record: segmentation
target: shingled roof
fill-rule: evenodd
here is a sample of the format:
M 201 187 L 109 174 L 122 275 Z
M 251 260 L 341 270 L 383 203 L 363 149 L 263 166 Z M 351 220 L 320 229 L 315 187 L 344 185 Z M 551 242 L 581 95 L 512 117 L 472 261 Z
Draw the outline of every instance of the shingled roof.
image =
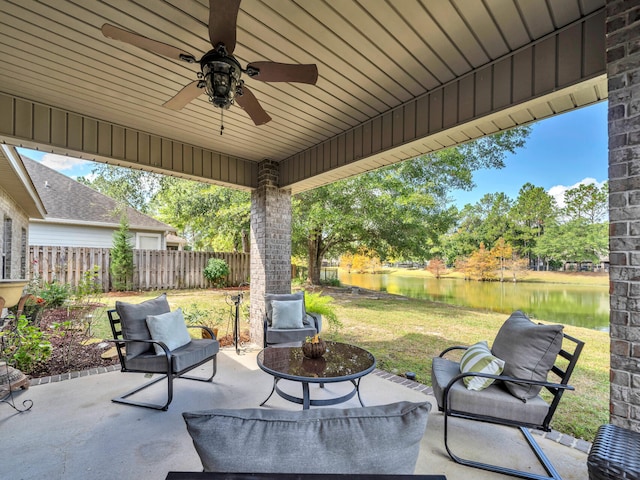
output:
M 56 171 L 32 159 L 22 156 L 22 160 L 47 211 L 46 220 L 54 222 L 97 225 L 102 224 L 110 227 L 119 225 L 120 217 L 117 202 L 111 198 Z M 130 229 L 176 232 L 174 228 L 149 216 L 145 215 L 130 207 L 126 207 Z

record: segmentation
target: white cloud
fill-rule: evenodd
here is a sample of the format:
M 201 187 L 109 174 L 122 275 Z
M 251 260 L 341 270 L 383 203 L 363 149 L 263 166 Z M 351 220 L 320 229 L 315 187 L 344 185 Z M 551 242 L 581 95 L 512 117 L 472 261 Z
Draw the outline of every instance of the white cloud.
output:
M 557 204 L 559 208 L 563 208 L 565 205 L 564 196 L 566 191 L 571 189 L 576 188 L 580 185 L 584 185 L 595 184 L 599 189 L 603 186 L 605 182 L 599 182 L 593 178 L 587 177 L 573 185 L 570 186 L 558 185 L 552 187 L 546 192 L 555 199 Z
M 60 172 L 68 171 L 78 167 L 83 167 L 90 164 L 91 162 L 84 160 L 72 157 L 59 155 L 55 154 L 45 154 L 42 158 L 41 163 L 48 167 Z

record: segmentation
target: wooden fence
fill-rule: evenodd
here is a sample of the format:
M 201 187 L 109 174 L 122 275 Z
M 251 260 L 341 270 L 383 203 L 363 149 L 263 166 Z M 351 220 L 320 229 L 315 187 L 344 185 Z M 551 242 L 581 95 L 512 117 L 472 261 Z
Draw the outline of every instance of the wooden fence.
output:
M 187 289 L 194 288 L 209 288 L 213 285 L 204 277 L 203 272 L 210 258 L 220 258 L 227 262 L 230 272 L 226 279 L 227 286 L 236 286 L 249 281 L 250 270 L 249 253 L 227 253 L 162 250 L 134 250 L 134 275 L 133 284 L 135 290 Z M 30 246 L 29 260 L 31 267 L 31 276 L 37 273 L 43 281 L 49 282 L 54 280 L 76 286 L 86 272 L 98 266 L 98 281 L 102 286 L 103 291 L 111 291 L 110 267 L 110 248 L 100 248 L 43 246 Z

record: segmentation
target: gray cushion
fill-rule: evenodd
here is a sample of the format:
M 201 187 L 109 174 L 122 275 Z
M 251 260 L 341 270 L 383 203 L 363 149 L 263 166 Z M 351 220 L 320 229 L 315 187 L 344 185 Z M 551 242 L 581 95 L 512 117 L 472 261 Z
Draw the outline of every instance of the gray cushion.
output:
M 276 329 L 288 329 L 303 328 L 303 318 L 307 316 L 303 312 L 304 309 L 303 300 L 289 300 L 285 301 L 279 300 L 271 300 L 272 312 L 272 327 Z
M 277 329 L 268 327 L 266 333 L 266 340 L 267 344 L 275 344 L 297 342 L 301 342 L 305 341 L 307 337 L 312 337 L 317 333 L 315 328 L 311 327 L 307 327 L 299 329 Z
M 255 408 L 231 410 L 219 409 L 197 412 L 184 412 L 183 416 L 205 471 L 230 472 L 248 472 L 374 474 L 412 474 L 415 468 L 421 440 L 425 432 L 430 406 L 428 402 L 418 403 L 400 402 L 387 405 L 347 409 L 328 408 L 294 411 L 272 410 Z
M 181 307 L 174 311 L 158 315 L 149 315 L 146 319 L 147 326 L 153 340 L 162 342 L 168 347 L 170 351 L 174 350 L 189 343 L 191 338 L 187 329 Z M 160 345 L 154 344 L 156 354 L 161 355 L 165 353 Z
M 522 311 L 515 311 L 500 328 L 492 346 L 492 354 L 505 361 L 503 375 L 529 380 L 546 381 L 548 375 L 562 346 L 563 336 L 563 325 L 545 325 L 533 323 Z M 540 391 L 542 387 L 507 382 L 506 386 L 513 395 L 524 401 L 536 397 Z
M 171 352 L 171 359 L 172 363 L 171 368 L 172 373 L 177 373 L 216 355 L 219 350 L 219 344 L 217 340 L 205 339 L 194 339 L 189 343 Z M 163 373 L 167 373 L 167 363 L 165 355 L 156 355 L 154 351 L 150 351 L 126 360 L 126 368 L 133 370 L 139 370 L 147 372 Z
M 303 303 L 302 302 L 301 310 L 303 318 L 306 316 L 306 312 L 304 304 L 304 292 L 299 292 L 292 294 L 265 294 L 265 308 L 269 327 L 272 325 L 273 312 L 272 301 L 273 300 L 285 301 L 290 300 L 298 300 L 302 299 Z
M 450 408 L 456 411 L 465 412 L 491 417 L 497 419 L 504 419 L 538 425 L 542 424 L 548 412 L 549 406 L 539 395 L 524 403 L 509 392 L 500 381 L 479 392 L 468 390 L 461 379 L 452 386 L 449 392 Z M 439 357 L 433 358 L 431 377 L 434 394 L 440 409 L 444 408 L 443 400 L 444 390 L 448 384 L 455 376 L 460 374 L 460 363 Z
M 134 304 L 116 301 L 115 307 L 122 324 L 123 339 L 134 340 L 151 340 L 151 336 L 146 323 L 147 316 L 152 315 L 157 315 L 169 312 L 170 308 L 165 294 L 164 293 L 154 299 L 148 300 L 138 304 Z M 134 342 L 136 343 L 129 343 L 126 348 L 128 358 L 153 350 L 149 344 Z

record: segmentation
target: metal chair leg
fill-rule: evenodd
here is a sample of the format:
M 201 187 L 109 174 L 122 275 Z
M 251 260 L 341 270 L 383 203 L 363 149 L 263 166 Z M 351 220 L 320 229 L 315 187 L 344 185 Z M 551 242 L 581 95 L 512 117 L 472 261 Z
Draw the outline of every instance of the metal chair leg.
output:
M 173 384 L 174 378 L 178 378 L 206 382 L 211 382 L 217 371 L 217 356 L 213 356 L 212 361 L 212 373 L 210 377 L 204 378 L 184 375 L 164 374 L 160 374 L 161 376 L 152 380 L 121 395 L 112 399 L 113 402 L 123 404 L 159 410 L 166 411 L 172 401 L 173 395 Z M 127 398 L 164 379 L 167 378 L 167 399 L 165 404 L 158 404 L 135 401 Z M 197 365 L 190 369 L 189 371 L 197 367 Z
M 444 442 L 446 450 L 450 457 L 457 463 L 467 466 L 477 468 L 502 474 L 532 480 L 563 480 L 560 476 L 526 427 L 518 427 L 524 436 L 540 463 L 548 474 L 548 476 L 513 469 L 506 467 L 464 459 L 454 454 L 448 444 L 448 421 L 449 415 L 444 411 Z

